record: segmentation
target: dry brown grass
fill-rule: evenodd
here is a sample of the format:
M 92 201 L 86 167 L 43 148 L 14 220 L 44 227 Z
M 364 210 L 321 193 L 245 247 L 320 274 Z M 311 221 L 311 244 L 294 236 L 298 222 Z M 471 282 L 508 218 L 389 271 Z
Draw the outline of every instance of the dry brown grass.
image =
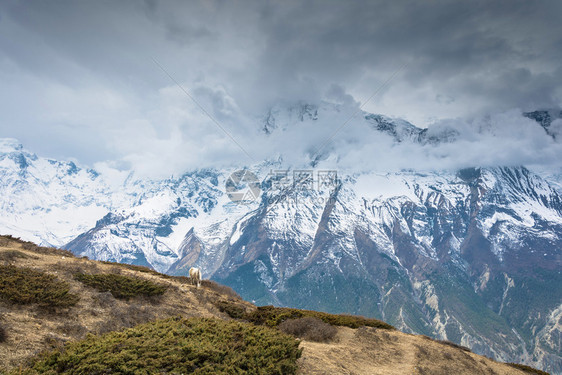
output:
M 27 250 L 39 254 L 46 254 L 63 256 L 70 257 L 74 257 L 73 253 L 67 250 L 54 248 L 50 247 L 45 247 L 39 246 L 32 242 L 22 240 L 20 238 L 9 235 L 0 235 L 0 247 L 7 247 L 13 244 L 19 245 L 22 249 Z
M 451 375 L 526 375 L 522 371 L 492 360 L 448 345 L 425 339 L 421 336 L 406 334 L 399 331 L 384 330 L 368 327 L 353 329 L 345 327 L 337 327 L 338 331 L 333 341 L 326 343 L 313 342 L 306 340 L 302 341 L 303 353 L 299 361 L 300 367 L 299 374 L 316 375 L 362 374 L 377 375 L 401 375 L 406 374 Z

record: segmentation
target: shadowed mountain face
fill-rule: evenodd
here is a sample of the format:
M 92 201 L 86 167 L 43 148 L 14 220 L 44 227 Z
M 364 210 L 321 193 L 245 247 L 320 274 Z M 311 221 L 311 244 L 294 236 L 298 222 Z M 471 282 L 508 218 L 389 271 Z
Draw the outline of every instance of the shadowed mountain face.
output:
M 528 112 L 524 113 L 524 116 L 534 120 L 540 124 L 550 136 L 556 139 L 557 135 L 556 133 L 552 131 L 551 126 L 553 121 L 560 119 L 562 119 L 562 111 L 550 110 L 551 111 L 545 110 L 538 110 L 536 111 Z
M 421 333 L 469 346 L 475 351 L 504 361 L 525 362 L 558 374 L 562 371 L 562 257 L 562 197 L 550 182 L 524 168 L 471 168 L 450 172 L 417 173 L 405 172 L 383 174 L 365 173 L 348 176 L 325 188 L 303 189 L 296 184 L 278 186 L 270 175 L 262 181 L 260 200 L 241 206 L 230 201 L 223 188 L 230 171 L 199 170 L 166 181 L 126 181 L 117 190 L 109 188 L 98 174 L 65 164 L 43 163 L 42 159 L 10 146 L 2 161 L 4 184 L 3 227 L 17 235 L 42 237 L 40 233 L 18 228 L 17 215 L 42 216 L 30 206 L 8 205 L 8 197 L 32 196 L 39 202 L 52 202 L 53 207 L 49 213 L 66 232 L 56 244 L 56 229 L 43 236 L 52 244 L 63 245 L 70 231 L 76 237 L 65 246 L 77 254 L 96 259 L 147 265 L 161 271 L 185 276 L 192 265 L 202 268 L 204 278 L 211 278 L 232 287 L 246 299 L 259 304 L 274 304 L 380 318 L 407 332 Z M 412 142 L 424 145 L 455 141 L 456 132 L 431 133 L 405 122 L 367 113 L 363 119 L 371 129 L 400 142 Z M 296 121 L 320 121 L 317 109 L 304 105 L 283 115 Z M 287 120 L 273 110 L 265 120 L 264 134 L 282 131 Z M 89 215 L 78 215 L 72 231 L 65 226 L 61 214 L 80 211 Z M 265 163 L 253 169 L 260 177 L 279 167 L 276 163 Z M 54 208 L 61 199 L 58 191 L 69 186 L 59 212 Z M 88 201 L 82 193 L 93 190 Z
M 562 208 L 560 196 L 541 179 L 524 168 L 466 169 L 455 175 L 394 175 L 374 178 L 373 183 L 385 180 L 406 194 L 389 198 L 359 198 L 353 188 L 354 181 L 347 181 L 329 195 L 325 205 L 315 206 L 319 199 L 317 195 L 287 194 L 273 205 L 264 204 L 238 225 L 238 232 L 224 244 L 224 257 L 212 277 L 235 288 L 246 298 L 261 304 L 271 303 L 336 312 L 345 312 L 376 317 L 390 322 L 405 331 L 422 333 L 459 342 L 487 355 L 504 359 L 517 358 L 560 372 L 560 349 L 559 345 L 562 291 L 561 263 L 562 229 Z M 295 219 L 290 224 L 282 220 L 286 215 Z

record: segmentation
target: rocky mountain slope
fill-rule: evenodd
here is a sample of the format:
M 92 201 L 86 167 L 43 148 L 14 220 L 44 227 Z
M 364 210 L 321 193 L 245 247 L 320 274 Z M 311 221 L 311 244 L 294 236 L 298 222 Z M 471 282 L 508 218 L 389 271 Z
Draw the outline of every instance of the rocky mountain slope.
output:
M 325 205 L 318 205 L 318 195 L 298 195 L 298 206 L 287 194 L 271 205 L 264 205 L 243 220 L 225 245 L 225 259 L 213 275 L 216 280 L 235 287 L 245 297 L 262 304 L 272 302 L 277 304 L 339 312 L 350 312 L 382 318 L 406 331 L 426 334 L 455 341 L 484 354 L 498 358 L 516 358 L 559 371 L 560 303 L 562 299 L 559 251 L 561 244 L 560 196 L 547 183 L 524 168 L 462 170 L 456 175 L 420 175 L 360 176 L 368 186 L 382 185 L 401 195 L 386 197 L 372 188 L 373 195 L 357 196 L 357 191 L 345 184 L 331 193 Z
M 89 258 L 150 266 L 159 271 L 183 276 L 192 265 L 202 268 L 203 274 L 236 289 L 244 298 L 259 304 L 271 304 L 358 314 L 384 319 L 402 330 L 450 340 L 500 360 L 523 362 L 557 373 L 562 372 L 562 274 L 562 198 L 556 184 L 524 167 L 470 168 L 452 171 L 427 172 L 363 173 L 344 175 L 340 170 L 337 184 L 319 185 L 322 170 L 307 166 L 300 168 L 313 174 L 279 176 L 270 172 L 284 168 L 277 162 L 266 162 L 252 168 L 261 181 L 262 194 L 258 200 L 241 205 L 231 201 L 223 188 L 231 171 L 199 170 L 162 181 L 127 179 L 117 186 L 105 182 L 103 175 L 68 164 L 39 158 L 12 141 L 4 141 L 0 155 L 2 230 L 29 239 L 65 247 Z M 430 131 L 380 115 L 362 114 L 360 120 L 366 128 L 395 142 L 425 145 L 454 143 L 458 134 L 452 129 Z M 263 133 L 268 136 L 295 126 L 313 124 L 330 115 L 335 109 L 303 105 L 286 109 L 275 108 L 264 118 Z
M 186 279 L 169 277 L 141 267 L 132 267 L 125 264 L 105 263 L 74 257 L 68 252 L 39 246 L 2 235 L 0 239 L 0 267 L 26 270 L 27 274 L 42 275 L 49 283 L 69 290 L 65 293 L 55 293 L 41 285 L 34 285 L 39 290 L 31 289 L 30 278 L 20 281 L 19 290 L 27 288 L 37 301 L 28 301 L 29 296 L 19 293 L 15 296 L 4 290 L 0 295 L 0 370 L 37 374 L 24 365 L 42 351 L 56 351 L 64 344 L 70 344 L 85 337 L 81 345 L 67 346 L 70 351 L 87 349 L 93 339 L 96 343 L 95 352 L 98 356 L 111 339 L 112 350 L 106 354 L 123 371 L 116 369 L 116 373 L 121 373 L 134 364 L 139 365 L 137 357 L 126 354 L 125 348 L 136 353 L 130 339 L 145 332 L 141 329 L 125 331 L 120 335 L 93 337 L 87 334 L 105 334 L 159 319 L 160 323 L 144 326 L 163 336 L 157 343 L 178 343 L 184 338 L 177 335 L 184 331 L 164 332 L 167 326 L 161 319 L 173 316 L 181 316 L 199 325 L 201 317 L 222 320 L 232 319 L 219 308 L 226 305 L 237 311 L 255 312 L 256 307 L 242 300 L 226 287 L 207 281 L 198 289 Z M 450 343 L 433 341 L 427 337 L 411 335 L 397 331 L 363 326 L 357 329 L 338 327 L 335 337 L 326 342 L 301 340 L 302 355 L 298 362 L 298 374 L 401 374 L 405 373 L 424 374 L 502 374 L 513 375 L 529 373 L 532 369 L 517 368 L 483 357 Z M 115 283 L 110 291 L 103 292 L 98 285 L 87 285 L 77 279 L 76 274 L 112 276 L 118 280 L 136 280 L 141 283 L 165 286 L 165 292 L 150 296 L 137 295 L 124 298 L 115 293 L 125 286 Z M 70 373 L 75 365 L 94 369 L 93 356 L 84 357 L 76 356 L 64 365 L 59 364 L 57 372 Z M 225 349 L 219 345 L 215 348 L 206 347 L 207 352 L 201 353 L 207 366 L 212 366 L 213 360 L 230 355 L 226 352 L 217 357 L 212 354 Z M 176 352 L 173 346 L 166 346 L 168 351 L 159 353 L 160 363 L 176 367 L 162 359 Z M 68 304 L 57 306 L 55 302 L 69 296 L 75 298 Z M 13 280 L 1 273 L 0 282 L 9 285 Z M 109 366 L 106 361 L 97 365 L 98 370 Z M 152 363 L 150 358 L 140 358 L 147 366 Z M 260 337 L 274 329 L 263 329 Z M 61 357 L 49 356 L 54 361 L 62 361 Z M 172 341 L 165 339 L 172 334 L 176 335 Z M 248 323 L 241 323 L 241 327 L 253 327 Z M 180 363 L 183 358 L 175 357 Z

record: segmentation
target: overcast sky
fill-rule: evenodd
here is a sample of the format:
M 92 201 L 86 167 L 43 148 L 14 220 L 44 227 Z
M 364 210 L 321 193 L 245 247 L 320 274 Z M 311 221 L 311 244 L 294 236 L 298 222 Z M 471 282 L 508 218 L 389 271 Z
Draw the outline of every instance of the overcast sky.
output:
M 0 137 L 15 137 L 39 155 L 64 159 L 73 158 L 88 166 L 106 163 L 122 168 L 145 169 L 146 173 L 169 173 L 245 157 L 234 143 L 161 70 L 157 62 L 199 102 L 244 147 L 251 147 L 253 130 L 270 107 L 279 103 L 339 101 L 355 107 L 377 92 L 363 110 L 404 118 L 422 128 L 454 119 L 460 124 L 492 114 L 541 108 L 559 108 L 562 103 L 562 1 L 555 1 L 264 1 L 3 1 L 0 6 Z

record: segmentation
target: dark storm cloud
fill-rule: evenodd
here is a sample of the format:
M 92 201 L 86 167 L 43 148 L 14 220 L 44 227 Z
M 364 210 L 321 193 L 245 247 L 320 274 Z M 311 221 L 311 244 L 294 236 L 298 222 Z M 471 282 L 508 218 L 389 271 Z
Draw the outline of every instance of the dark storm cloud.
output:
M 424 88 L 438 95 L 463 98 L 462 107 L 477 105 L 473 110 L 505 109 L 517 106 L 554 106 L 560 104 L 560 79 L 562 27 L 557 18 L 562 12 L 562 3 L 507 1 L 485 2 L 404 2 L 399 1 L 369 5 L 363 2 L 339 2 L 324 6 L 320 3 L 305 2 L 289 6 L 279 4 L 264 11 L 261 26 L 268 38 L 267 49 L 263 56 L 262 67 L 269 67 L 263 73 L 266 78 L 273 70 L 278 77 L 291 77 L 282 86 L 290 86 L 307 76 L 321 87 L 334 83 L 342 84 L 355 92 L 361 100 L 401 64 L 410 63 L 402 78 L 406 80 L 401 90 L 415 92 Z M 408 115 L 408 108 L 402 108 L 395 115 Z M 405 106 L 419 107 L 423 104 L 404 102 Z M 436 95 L 428 95 L 423 101 L 431 101 Z M 400 99 L 394 99 L 395 104 L 400 105 Z M 441 116 L 438 112 L 430 116 Z M 416 107 L 415 112 L 423 112 Z M 480 102 L 488 103 L 483 107 Z M 397 98 L 401 92 L 395 92 Z
M 528 109 L 560 107 L 562 95 L 562 24 L 559 19 L 562 9 L 561 1 L 285 1 L 281 2 L 243 1 L 120 1 L 11 1 L 0 4 L 0 135 L 17 137 L 35 151 L 56 157 L 75 157 L 90 164 L 104 160 L 117 160 L 133 166 L 154 164 L 153 169 L 162 170 L 155 158 L 170 172 L 214 161 L 218 163 L 241 156 L 239 151 L 154 63 L 153 58 L 196 97 L 243 145 L 253 143 L 245 137 L 257 126 L 255 122 L 271 105 L 301 100 L 315 102 L 325 99 L 355 107 L 375 92 L 403 63 L 407 66 L 364 108 L 369 111 L 403 117 L 421 126 L 448 118 L 468 118 L 515 108 Z

